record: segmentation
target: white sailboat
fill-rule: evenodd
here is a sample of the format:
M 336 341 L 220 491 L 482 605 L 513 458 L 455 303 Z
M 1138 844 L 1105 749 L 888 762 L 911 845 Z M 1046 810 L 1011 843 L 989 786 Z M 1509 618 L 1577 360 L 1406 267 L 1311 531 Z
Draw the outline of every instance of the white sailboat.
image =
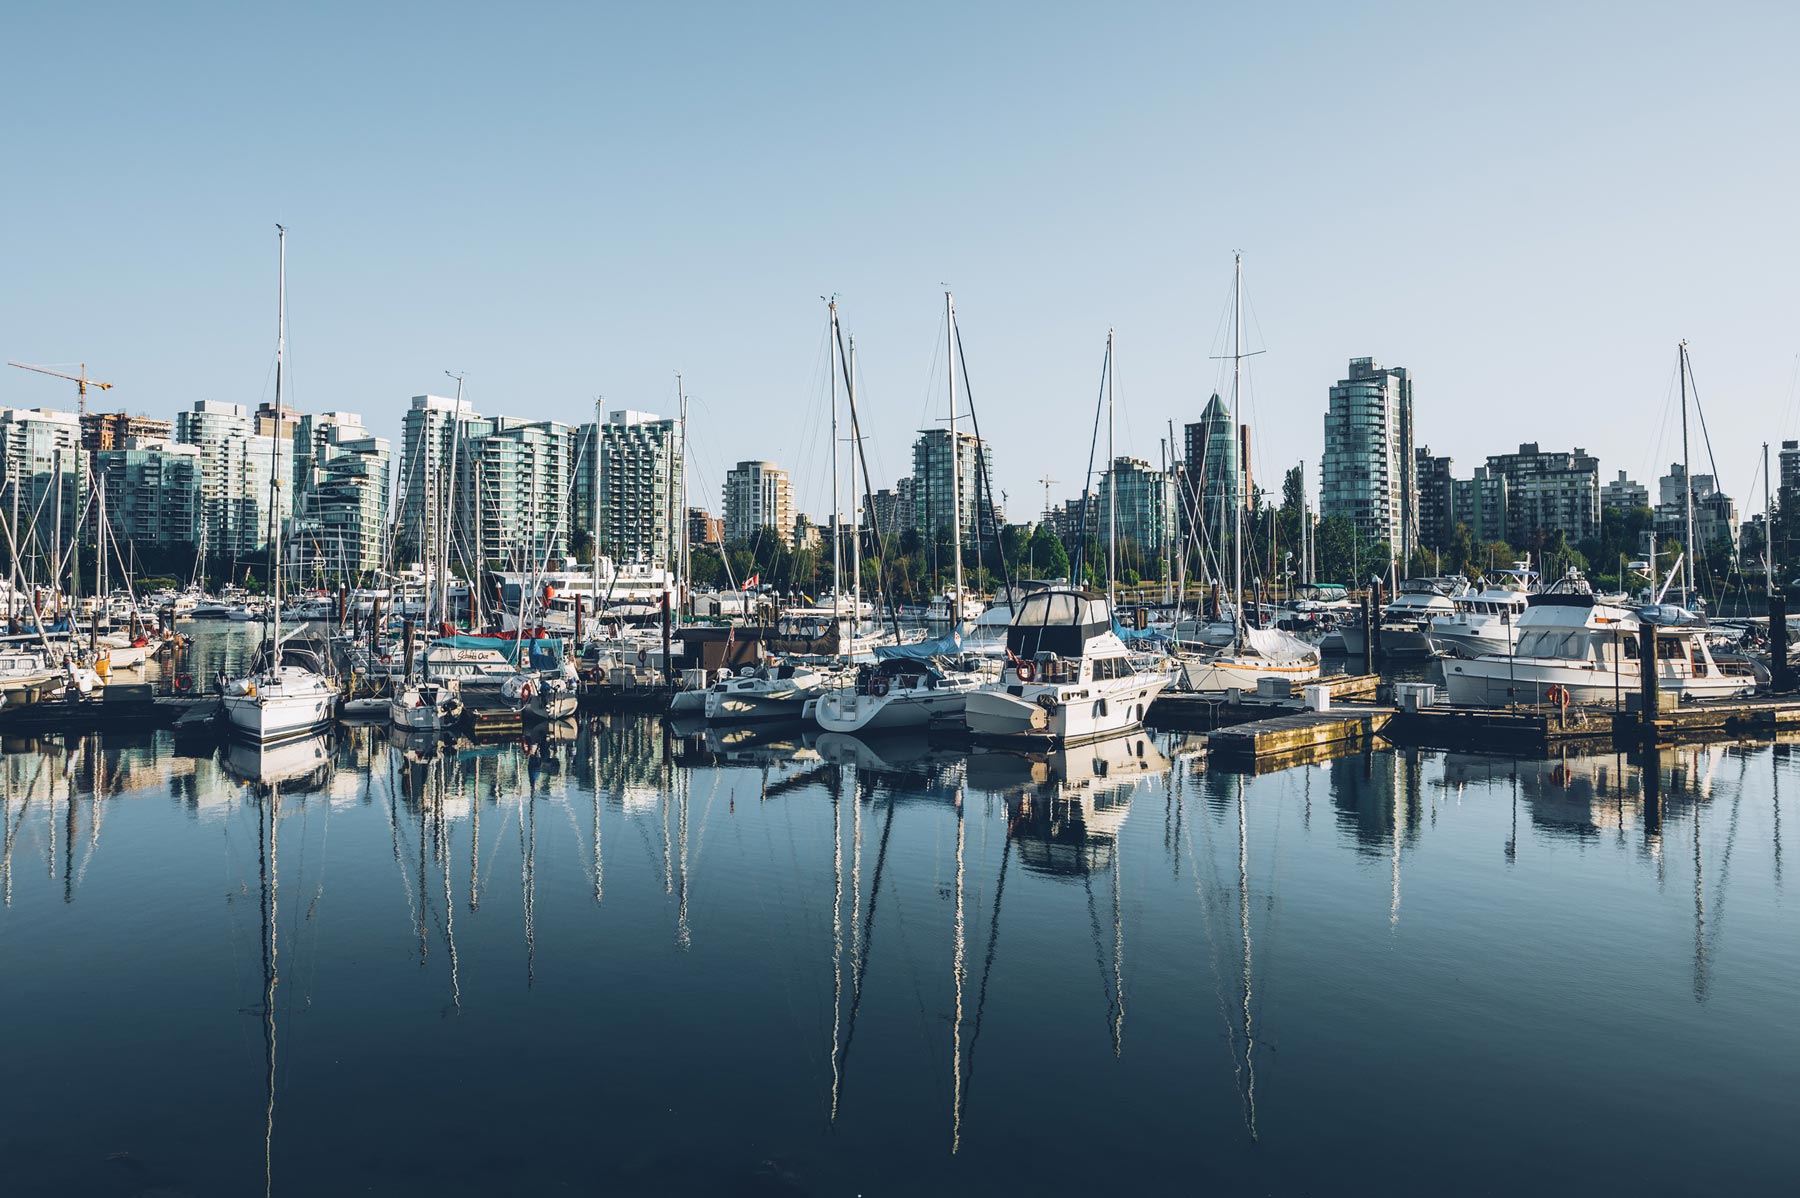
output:
M 260 653 L 249 674 L 229 684 L 221 703 L 232 731 L 262 742 L 306 736 L 327 725 L 334 713 L 337 696 L 335 684 L 323 673 L 324 663 L 310 654 L 290 653 L 282 641 L 280 607 L 280 519 L 273 519 L 268 568 L 274 592 L 268 606 L 269 632 L 265 653 Z M 282 395 L 285 330 L 285 229 L 277 224 L 280 253 L 280 281 L 278 285 L 278 328 L 275 399 L 279 411 Z M 272 513 L 278 514 L 279 469 L 274 447 L 280 439 L 272 438 L 270 496 Z
M 1180 654 L 1182 689 L 1203 694 L 1223 694 L 1230 690 L 1256 690 L 1263 679 L 1278 679 L 1298 685 L 1317 680 L 1320 672 L 1318 649 L 1290 635 L 1273 629 L 1254 629 L 1245 627 L 1242 560 L 1244 495 L 1240 494 L 1244 472 L 1241 462 L 1233 471 L 1229 501 L 1234 513 L 1231 640 L 1214 653 Z M 1240 411 L 1243 344 L 1241 254 L 1234 256 L 1234 282 L 1232 306 L 1232 376 L 1229 427 L 1236 429 Z

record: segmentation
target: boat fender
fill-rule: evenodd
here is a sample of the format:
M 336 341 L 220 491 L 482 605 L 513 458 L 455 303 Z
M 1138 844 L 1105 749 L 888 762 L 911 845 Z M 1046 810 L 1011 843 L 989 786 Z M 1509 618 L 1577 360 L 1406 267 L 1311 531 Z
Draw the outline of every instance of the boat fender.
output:
M 1033 662 L 1022 660 L 1015 664 L 1015 672 L 1020 683 L 1031 683 L 1035 678 L 1036 672 Z
M 533 695 L 533 688 L 530 682 L 526 682 L 521 686 L 519 694 L 522 701 L 528 703 L 531 699 Z
M 192 675 L 185 673 L 177 675 L 174 681 L 175 690 L 179 693 L 185 693 L 192 690 L 194 683 Z

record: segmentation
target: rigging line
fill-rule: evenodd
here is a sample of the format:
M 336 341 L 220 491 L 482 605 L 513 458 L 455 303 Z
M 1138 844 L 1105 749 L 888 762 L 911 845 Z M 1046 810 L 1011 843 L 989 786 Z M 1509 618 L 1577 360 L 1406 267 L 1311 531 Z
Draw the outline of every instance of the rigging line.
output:
M 992 518 L 995 511 L 991 482 L 986 469 L 985 444 L 982 439 L 959 326 L 954 329 L 957 355 L 964 386 L 964 397 L 968 405 L 973 432 L 976 439 L 976 478 L 978 499 L 985 497 L 985 505 L 978 504 L 975 514 L 977 554 L 977 565 L 980 566 L 980 543 L 984 509 L 988 516 L 994 550 L 1000 562 L 1002 578 L 1008 596 L 1012 595 L 1012 584 L 997 521 Z M 952 453 L 959 453 L 958 447 L 952 445 Z
M 1107 384 L 1112 365 L 1111 358 L 1112 343 L 1110 336 L 1103 357 L 1103 365 L 1095 408 L 1094 426 L 1090 441 L 1090 451 L 1080 497 L 1080 519 L 1075 559 L 1071 566 L 1071 585 L 1082 585 L 1087 534 L 1090 495 L 1094 471 L 1094 458 L 1097 446 L 1101 416 L 1104 410 Z
M 966 1109 L 973 1082 L 975 1054 L 982 1027 L 989 982 L 996 954 L 1000 910 L 1011 853 L 1012 838 L 1009 834 L 1003 843 L 1003 856 L 996 887 L 981 980 L 978 992 L 970 1039 L 966 1052 L 961 1098 L 962 1105 Z

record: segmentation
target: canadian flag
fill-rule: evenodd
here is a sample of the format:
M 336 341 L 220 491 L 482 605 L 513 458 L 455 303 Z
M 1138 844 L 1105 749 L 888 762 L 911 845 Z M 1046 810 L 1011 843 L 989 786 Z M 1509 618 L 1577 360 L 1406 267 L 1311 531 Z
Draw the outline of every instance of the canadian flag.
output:
M 748 590 L 753 588 L 760 584 L 760 573 L 756 573 L 745 579 L 743 585 L 743 589 Z

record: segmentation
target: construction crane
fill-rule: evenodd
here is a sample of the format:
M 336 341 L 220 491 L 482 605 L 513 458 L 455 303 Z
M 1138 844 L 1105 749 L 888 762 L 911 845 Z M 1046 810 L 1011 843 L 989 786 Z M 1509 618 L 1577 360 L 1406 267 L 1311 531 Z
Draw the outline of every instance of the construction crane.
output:
M 86 493 L 86 482 L 83 476 L 86 456 L 85 444 L 88 431 L 85 420 L 87 391 L 90 385 L 104 391 L 112 388 L 112 384 L 87 378 L 84 362 L 80 364 L 80 375 L 71 375 L 45 367 L 9 360 L 8 365 L 78 383 L 78 435 L 74 466 L 77 530 L 69 546 L 70 597 L 72 602 L 78 593 L 79 583 L 79 564 L 81 499 Z
M 1044 511 L 1044 520 L 1049 521 L 1052 514 L 1052 507 L 1050 495 L 1050 489 L 1052 485 L 1060 481 L 1047 476 L 1036 480 L 1043 485 L 1045 490 Z
M 96 387 L 103 391 L 111 389 L 113 384 L 88 378 L 85 371 L 85 363 L 81 364 L 79 375 L 71 375 L 45 367 L 16 361 L 9 361 L 7 365 L 78 383 L 78 413 L 84 416 L 86 411 L 86 397 L 89 386 Z

